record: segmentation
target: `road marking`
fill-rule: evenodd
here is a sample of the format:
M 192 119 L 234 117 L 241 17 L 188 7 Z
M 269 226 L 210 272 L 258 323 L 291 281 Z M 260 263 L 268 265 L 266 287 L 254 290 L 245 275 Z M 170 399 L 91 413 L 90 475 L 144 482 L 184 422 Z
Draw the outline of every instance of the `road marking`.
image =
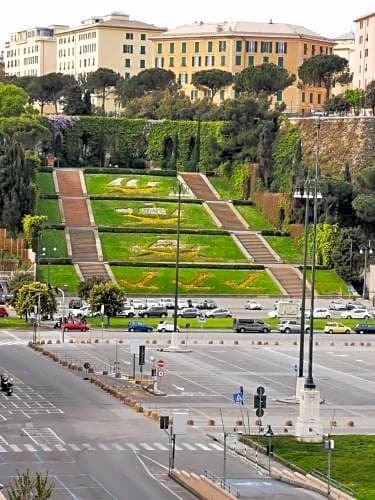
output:
M 200 443 L 196 443 L 196 446 L 200 448 L 205 451 L 211 451 L 209 447 L 205 445 Z
M 28 444 L 25 443 L 24 446 L 27 451 L 31 452 L 35 452 L 37 451 L 36 448 L 35 449 L 32 445 Z
M 196 448 L 192 445 L 190 443 L 186 443 L 184 442 L 180 444 L 185 447 L 189 450 L 192 451 L 196 451 Z
M 164 445 L 160 443 L 153 443 L 154 446 L 160 450 L 165 451 L 169 450 L 167 449 L 169 448 Z
M 211 443 L 208 445 L 217 450 L 223 451 L 221 450 L 223 450 L 223 446 L 220 445 L 215 443 Z
M 113 443 L 113 447 L 120 451 L 124 451 L 124 449 L 121 445 L 117 443 Z
M 6 453 L 9 451 L 7 450 L 2 446 L 0 444 L 0 453 Z
M 13 444 L 8 444 L 8 445 L 12 450 L 12 451 L 16 452 L 20 452 L 22 451 L 21 448 L 20 449 L 17 445 Z
M 77 451 L 81 451 L 81 449 L 75 444 L 68 444 L 68 445 L 72 450 Z
M 140 451 L 140 449 L 135 445 L 131 443 L 126 443 L 126 447 L 127 445 L 131 450 L 135 452 Z
M 58 451 L 66 451 L 66 447 L 65 449 L 61 444 L 56 444 L 55 447 Z
M 154 451 L 154 448 L 146 443 L 142 442 L 138 444 L 140 444 L 140 446 L 141 446 L 148 451 Z
M 176 386 L 178 385 L 174 384 L 173 385 L 176 389 L 180 391 L 184 391 L 184 387 Z
M 87 443 L 83 443 L 82 446 L 83 447 L 90 451 L 95 451 L 95 449 L 91 444 Z
M 53 450 L 50 447 L 42 443 L 35 443 L 39 445 L 39 447 L 43 450 L 41 451 L 50 452 Z
M 139 454 L 135 454 L 137 459 L 143 467 L 149 476 L 150 477 L 160 484 L 160 486 L 164 487 L 168 492 L 174 496 L 179 500 L 183 500 L 183 498 L 178 495 L 173 491 L 163 482 L 158 480 L 156 476 L 152 474 L 152 473 L 140 456 Z M 146 456 L 142 455 L 143 457 L 160 466 L 161 468 L 166 469 L 166 467 L 158 462 Z
M 102 443 L 98 443 L 97 447 L 98 446 L 101 449 L 105 451 L 110 451 L 110 447 L 109 447 L 106 445 Z
M 89 474 L 88 477 L 90 477 L 99 487 L 103 489 L 108 496 L 114 500 L 118 500 L 117 497 L 113 496 L 110 492 L 100 481 L 96 479 L 93 475 Z

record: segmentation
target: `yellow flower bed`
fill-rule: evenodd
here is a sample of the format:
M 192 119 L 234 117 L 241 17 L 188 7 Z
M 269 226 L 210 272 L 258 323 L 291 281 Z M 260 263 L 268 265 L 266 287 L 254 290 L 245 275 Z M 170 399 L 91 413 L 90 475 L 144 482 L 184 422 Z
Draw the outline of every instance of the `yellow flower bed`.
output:
M 252 273 L 247 276 L 244 280 L 239 283 L 237 283 L 231 280 L 224 281 L 225 284 L 229 287 L 236 289 L 247 289 L 253 286 L 251 284 L 259 278 L 259 273 Z
M 188 290 L 209 290 L 213 288 L 210 286 L 200 286 L 200 284 L 206 280 L 210 275 L 209 273 L 199 273 L 194 280 L 189 283 L 185 283 L 179 282 L 179 286 Z
M 156 192 L 157 191 L 156 187 L 152 186 L 144 187 L 131 188 L 127 187 L 115 186 L 117 187 L 112 187 L 111 186 L 110 191 L 115 192 L 120 192 L 124 194 L 132 194 L 130 195 L 137 194 L 141 194 L 139 195 L 146 194 L 152 194 Z
M 159 290 L 159 286 L 149 284 L 153 279 L 159 275 L 159 273 L 154 271 L 152 271 L 145 274 L 145 275 L 140 281 L 136 282 L 131 282 L 125 278 L 121 280 L 120 281 L 121 284 L 128 287 L 147 290 Z
M 138 222 L 149 223 L 157 224 L 159 223 L 172 224 L 176 224 L 178 219 L 177 217 L 163 218 L 156 217 L 142 216 L 130 214 L 124 214 L 125 217 L 128 217 L 137 220 Z

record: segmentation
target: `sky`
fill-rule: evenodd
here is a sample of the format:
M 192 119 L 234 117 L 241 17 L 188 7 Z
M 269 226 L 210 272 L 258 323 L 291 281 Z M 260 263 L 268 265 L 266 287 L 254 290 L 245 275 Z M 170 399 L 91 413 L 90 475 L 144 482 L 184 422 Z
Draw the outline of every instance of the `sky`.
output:
M 10 32 L 16 31 L 35 26 L 47 26 L 53 24 L 66 24 L 72 27 L 79 25 L 82 19 L 105 14 L 115 11 L 121 11 L 129 15 L 131 19 L 142 21 L 171 29 L 180 25 L 197 21 L 212 22 L 236 21 L 268 22 L 271 18 L 274 23 L 280 22 L 301 25 L 329 38 L 341 35 L 353 29 L 353 19 L 375 11 L 374 0 L 339 1 L 335 0 L 315 0 L 311 2 L 304 2 L 300 0 L 270 0 L 264 1 L 238 0 L 233 3 L 227 1 L 209 0 L 190 0 L 186 2 L 175 0 L 139 0 L 127 3 L 117 0 L 66 0 L 59 2 L 40 0 L 20 0 L 6 3 L 0 18 L 0 45 L 1 51 Z

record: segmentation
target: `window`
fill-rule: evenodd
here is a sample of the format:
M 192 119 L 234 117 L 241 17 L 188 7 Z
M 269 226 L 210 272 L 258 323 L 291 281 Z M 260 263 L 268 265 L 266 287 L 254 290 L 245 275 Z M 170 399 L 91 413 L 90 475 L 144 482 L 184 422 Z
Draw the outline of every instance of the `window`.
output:
M 207 98 L 211 98 L 212 93 L 210 89 L 206 90 L 204 92 L 204 97 Z
M 226 64 L 226 56 L 221 55 L 223 56 L 220 57 L 220 64 L 221 66 L 225 66 Z
M 263 59 L 263 64 L 268 64 L 269 62 L 269 58 L 268 56 L 264 56 Z
M 363 27 L 363 20 L 361 20 L 360 23 L 360 29 L 364 28 Z
M 179 76 L 179 80 L 181 85 L 184 85 L 188 83 L 188 76 L 185 72 L 184 74 L 180 74 Z
M 141 34 L 141 37 L 140 37 L 142 41 L 145 41 L 146 39 L 146 34 Z
M 237 55 L 235 58 L 235 65 L 241 65 L 242 63 L 242 59 L 240 55 Z
M 192 66 L 195 67 L 200 67 L 201 65 L 201 56 L 193 56 L 192 59 Z
M 315 45 L 312 45 L 312 56 L 316 55 L 315 54 Z
M 218 95 L 220 95 L 220 99 L 222 102 L 225 98 L 225 92 L 222 88 L 222 90 L 220 90 L 220 94 Z
M 307 55 L 308 49 L 308 47 L 306 43 L 304 45 L 304 55 Z
M 186 67 L 186 58 L 184 55 L 181 59 L 181 65 L 182 67 Z
M 130 79 L 130 73 L 129 72 L 125 72 L 125 76 L 124 74 L 125 78 L 126 79 Z
M 169 60 L 169 67 L 174 67 L 174 57 L 170 57 Z
M 264 53 L 272 53 L 272 42 L 263 42 L 262 40 L 261 45 L 261 52 Z
M 309 101 L 312 105 L 313 101 L 313 93 L 310 93 L 309 96 Z
M 195 42 L 194 45 L 194 51 L 195 53 L 199 52 L 200 48 L 200 44 L 199 42 Z
M 304 104 L 305 100 L 305 92 L 302 92 L 301 99 L 301 100 Z
M 132 54 L 133 52 L 133 46 L 131 45 L 123 45 L 123 53 L 125 53 Z
M 163 44 L 159 43 L 157 45 L 157 53 L 160 54 L 162 53 L 162 45 Z
M 318 104 L 321 104 L 321 94 L 318 94 L 317 99 Z
M 140 54 L 144 54 L 142 55 L 146 54 L 146 46 L 141 45 L 140 48 Z
M 276 42 L 276 53 L 282 54 L 286 54 L 287 52 L 287 42 Z
M 131 66 L 131 64 L 130 59 L 125 59 L 125 67 L 127 67 L 127 68 Z
M 324 47 L 320 46 L 320 54 L 323 54 L 323 48 Z
M 282 92 L 280 89 L 278 92 L 277 90 L 276 97 L 277 101 L 280 102 L 281 102 L 283 98 L 282 93 Z
M 133 33 L 126 33 L 125 38 L 128 40 L 133 40 L 134 36 Z
M 282 57 L 278 57 L 278 61 L 277 65 L 282 68 L 284 67 L 284 58 Z
M 164 66 L 164 58 L 162 57 L 157 57 L 155 60 L 155 67 L 158 68 L 163 68 Z
M 169 46 L 169 50 L 170 54 L 174 54 L 174 43 L 170 43 Z
M 181 47 L 181 51 L 182 53 L 186 53 L 187 46 L 186 42 L 182 42 Z
M 214 56 L 209 55 L 211 56 L 205 56 L 205 66 L 210 67 L 214 66 Z
M 236 43 L 236 52 L 241 52 L 242 50 L 242 42 L 241 40 L 237 40 Z
M 246 50 L 247 52 L 251 52 L 256 53 L 257 51 L 257 41 L 247 41 L 246 44 Z
M 146 65 L 145 67 L 145 61 L 144 59 L 140 59 L 140 67 L 141 69 L 145 69 Z
M 250 67 L 254 66 L 254 57 L 255 56 L 251 55 L 249 56 L 248 57 L 248 66 Z
M 212 41 L 208 41 L 207 44 L 207 50 L 208 52 L 212 52 L 213 48 L 213 43 Z
M 219 41 L 219 52 L 226 52 L 226 42 L 225 40 L 223 41 Z
M 194 101 L 197 99 L 198 95 L 198 91 L 196 90 L 192 90 L 191 93 L 191 100 Z
M 368 57 L 368 50 L 366 47 L 364 55 L 366 57 Z

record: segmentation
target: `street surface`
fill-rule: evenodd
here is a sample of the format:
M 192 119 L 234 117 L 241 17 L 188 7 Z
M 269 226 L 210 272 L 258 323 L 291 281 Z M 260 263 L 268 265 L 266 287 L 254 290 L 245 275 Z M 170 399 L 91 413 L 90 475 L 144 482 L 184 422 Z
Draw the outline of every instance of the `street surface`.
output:
M 0 371 L 8 373 L 14 380 L 14 393 L 10 398 L 0 391 L 0 482 L 7 485 L 18 469 L 22 471 L 26 469 L 47 471 L 56 485 L 53 499 L 91 499 L 146 500 L 193 499 L 191 495 L 167 477 L 168 453 L 168 437 L 155 422 L 136 412 L 83 379 L 79 374 L 71 372 L 25 346 L 25 338 L 30 332 L 14 332 L 0 331 Z M 320 498 L 320 496 L 270 479 L 265 471 L 228 452 L 227 475 L 235 484 L 243 498 Z M 176 450 L 176 467 L 201 473 L 207 470 L 220 477 L 223 470 L 223 450 L 221 444 L 209 438 L 204 429 L 197 426 L 188 430 L 188 434 L 178 439 Z M 105 359 L 109 354 L 110 345 L 91 346 L 76 344 L 54 345 L 50 348 L 61 349 L 60 354 L 87 357 L 90 350 L 90 359 Z M 198 405 L 202 398 L 194 395 L 174 399 L 173 393 L 158 404 L 169 409 L 185 407 L 196 400 Z M 175 367 L 176 371 L 190 369 L 198 361 L 185 361 L 183 356 Z M 123 347 L 121 354 L 124 363 L 129 361 L 128 347 Z M 202 391 L 219 392 L 209 388 L 208 380 L 203 380 Z M 173 387 L 172 370 L 170 380 L 165 387 Z M 185 386 L 191 392 L 196 390 L 194 382 L 192 388 Z M 176 381 L 179 385 L 182 379 L 176 374 Z M 227 391 L 224 384 L 222 392 Z

